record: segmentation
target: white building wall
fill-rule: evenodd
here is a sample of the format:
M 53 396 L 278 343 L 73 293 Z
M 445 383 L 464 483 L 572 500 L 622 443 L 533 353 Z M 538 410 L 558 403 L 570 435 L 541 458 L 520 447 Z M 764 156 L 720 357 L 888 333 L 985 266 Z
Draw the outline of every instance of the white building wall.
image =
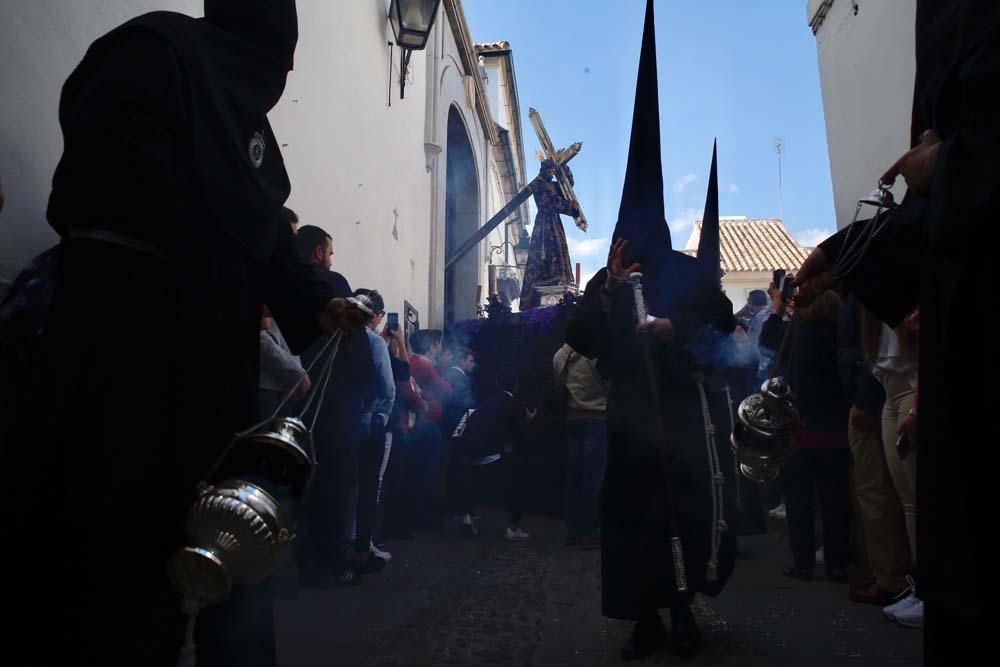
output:
M 0 217 L 0 290 L 33 257 L 59 240 L 44 219 L 52 176 L 64 145 L 58 121 L 58 104 L 62 85 L 94 40 L 124 21 L 155 9 L 170 9 L 194 15 L 202 15 L 203 0 L 0 0 L 0 43 L 3 55 L 0 60 L 0 176 L 3 180 L 6 202 Z
M 490 195 L 489 145 L 471 77 L 466 76 L 444 4 L 440 9 L 426 52 L 413 53 L 404 100 L 399 98 L 399 49 L 388 50 L 393 37 L 385 15 L 388 1 L 350 2 L 298 0 L 300 37 L 293 71 L 282 99 L 270 115 L 293 184 L 289 205 L 299 213 L 303 223 L 323 227 L 334 237 L 334 266 L 356 287 L 378 288 L 386 296 L 387 310 L 402 311 L 405 299 L 419 311 L 422 326 L 441 326 L 443 319 L 447 119 L 450 107 L 457 107 L 467 127 L 478 171 L 479 197 L 478 225 L 498 206 Z M 0 43 L 5 47 L 0 69 L 4 100 L 0 108 L 0 169 L 8 202 L 0 218 L 0 284 L 10 281 L 29 259 L 58 240 L 44 219 L 53 172 L 63 146 L 56 115 L 61 87 L 92 41 L 120 23 L 153 9 L 169 9 L 200 17 L 203 0 L 0 0 Z M 486 286 L 487 244 L 479 244 L 476 260 Z M 462 316 L 475 316 L 475 303 L 462 304 Z
M 766 271 L 756 272 L 747 271 L 726 273 L 723 277 L 722 282 L 723 291 L 732 303 L 734 312 L 738 311 L 746 304 L 750 291 L 756 289 L 767 290 L 771 279 L 771 273 Z
M 914 48 L 915 0 L 833 0 L 832 4 L 821 0 L 807 0 L 807 21 L 811 21 L 829 3 L 829 8 L 816 33 L 816 39 L 837 221 L 838 228 L 851 222 L 858 199 L 873 189 L 879 176 L 909 148 L 911 107 L 915 69 Z M 905 192 L 905 184 L 899 178 L 893 192 L 898 202 Z
M 488 60 L 484 59 L 484 67 L 486 74 L 485 88 L 490 108 L 491 115 L 498 124 L 505 129 L 509 129 L 507 119 L 507 114 L 504 108 L 501 96 L 501 76 L 500 59 L 492 58 Z
M 299 37 L 294 70 L 289 76 L 285 94 L 270 115 L 293 185 L 288 205 L 299 213 L 302 223 L 323 227 L 334 238 L 334 269 L 346 275 L 353 287 L 376 288 L 385 296 L 387 311 L 402 312 L 405 299 L 419 311 L 422 325 L 428 325 L 428 280 L 430 248 L 430 182 L 423 149 L 426 61 L 419 52 L 413 55 L 404 99 L 399 99 L 399 49 L 388 49 L 393 37 L 380 3 L 299 1 Z

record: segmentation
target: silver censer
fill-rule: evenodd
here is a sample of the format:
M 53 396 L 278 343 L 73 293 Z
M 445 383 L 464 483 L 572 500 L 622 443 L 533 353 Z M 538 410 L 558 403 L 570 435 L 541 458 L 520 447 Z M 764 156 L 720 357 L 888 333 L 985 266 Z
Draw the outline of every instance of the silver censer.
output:
M 749 480 L 762 483 L 770 481 L 778 477 L 782 465 L 787 461 L 793 450 L 792 438 L 799 425 L 799 416 L 793 400 L 791 388 L 785 380 L 779 377 L 767 380 L 761 387 L 760 391 L 751 395 L 742 401 L 737 410 L 738 418 L 734 425 L 731 442 L 740 473 Z
M 185 525 L 187 545 L 177 550 L 169 559 L 168 572 L 173 585 L 183 596 L 186 610 L 193 616 L 199 608 L 224 601 L 234 585 L 252 585 L 262 581 L 272 574 L 288 550 L 293 538 L 297 514 L 309 489 L 317 464 L 311 433 L 304 420 L 316 398 L 313 425 L 321 407 L 341 338 L 339 332 L 329 339 L 308 369 L 307 374 L 321 358 L 325 358 L 317 381 L 313 386 L 298 417 L 276 417 L 300 386 L 291 387 L 271 418 L 236 435 L 199 487 L 196 498 L 187 515 Z
M 168 564 L 169 575 L 176 589 L 186 597 L 203 605 L 219 603 L 227 597 L 233 585 L 252 585 L 266 579 L 273 571 L 292 541 L 296 508 L 301 506 L 315 468 L 310 434 L 303 422 L 296 418 L 283 418 L 275 421 L 268 432 L 251 434 L 234 440 L 210 478 L 200 485 L 197 498 L 188 512 L 185 525 L 189 544 L 175 552 Z

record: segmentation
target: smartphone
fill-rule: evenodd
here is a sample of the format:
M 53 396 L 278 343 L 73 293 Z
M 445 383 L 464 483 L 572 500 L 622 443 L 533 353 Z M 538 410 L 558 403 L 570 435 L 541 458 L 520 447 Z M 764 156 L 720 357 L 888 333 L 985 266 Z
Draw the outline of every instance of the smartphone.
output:
M 783 301 L 788 302 L 792 301 L 794 294 L 794 289 L 793 284 L 796 277 L 792 274 L 785 274 L 783 277 L 780 287 Z
M 900 434 L 896 443 L 896 447 L 900 460 L 905 460 L 910 452 L 910 443 L 905 434 Z
M 398 330 L 399 326 L 399 314 L 396 312 L 389 312 L 387 315 L 387 327 L 389 331 L 394 331 Z
M 783 269 L 778 269 L 773 271 L 772 276 L 772 283 L 775 289 L 781 289 L 783 279 L 787 271 Z

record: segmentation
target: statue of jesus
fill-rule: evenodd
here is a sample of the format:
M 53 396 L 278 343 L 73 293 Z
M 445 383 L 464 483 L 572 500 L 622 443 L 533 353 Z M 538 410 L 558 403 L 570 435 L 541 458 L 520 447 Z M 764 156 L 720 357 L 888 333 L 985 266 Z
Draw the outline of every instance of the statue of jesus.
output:
M 532 231 L 529 255 L 523 276 L 519 310 L 523 311 L 535 307 L 533 291 L 535 287 L 575 283 L 571 266 L 565 231 L 559 215 L 579 216 L 578 205 L 564 197 L 556 179 L 556 163 L 549 158 L 542 161 L 539 174 L 529 185 L 538 210 Z M 567 164 L 562 166 L 571 185 L 574 179 Z

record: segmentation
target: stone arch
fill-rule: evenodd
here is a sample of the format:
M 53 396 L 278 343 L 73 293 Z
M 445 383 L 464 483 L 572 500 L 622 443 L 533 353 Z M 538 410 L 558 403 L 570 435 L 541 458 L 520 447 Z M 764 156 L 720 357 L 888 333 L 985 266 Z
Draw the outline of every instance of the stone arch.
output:
M 449 257 L 459 245 L 479 229 L 480 193 L 478 170 L 475 153 L 470 134 L 459 109 L 453 104 L 449 107 L 447 130 L 445 215 L 445 258 Z M 472 251 L 445 272 L 444 318 L 446 325 L 476 316 L 476 292 L 479 280 L 478 253 Z

